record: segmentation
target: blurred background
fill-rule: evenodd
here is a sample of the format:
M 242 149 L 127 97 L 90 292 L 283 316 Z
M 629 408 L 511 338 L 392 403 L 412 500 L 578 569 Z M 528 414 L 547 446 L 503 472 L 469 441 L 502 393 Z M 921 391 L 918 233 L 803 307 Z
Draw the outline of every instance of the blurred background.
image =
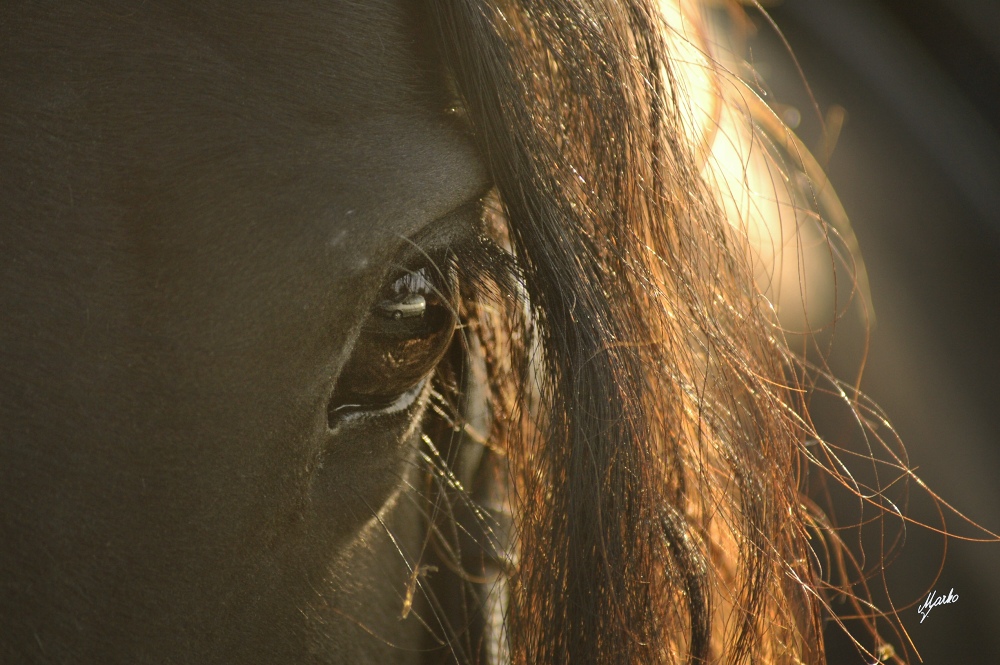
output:
M 752 65 L 766 83 L 766 99 L 824 165 L 850 219 L 866 263 L 875 315 L 861 388 L 884 410 L 906 447 L 910 465 L 935 493 L 985 528 L 1000 534 L 1000 0 L 786 0 L 764 4 L 798 61 L 815 98 L 815 107 L 787 47 L 762 14 L 747 5 L 753 27 L 748 44 Z M 1000 664 L 1000 543 L 977 544 L 949 538 L 942 568 L 945 540 L 937 533 L 911 525 L 905 527 L 905 544 L 885 572 L 888 590 L 911 641 L 910 662 Z M 839 323 L 829 360 L 834 373 L 844 378 L 854 377 L 865 352 L 860 316 L 848 316 Z M 825 436 L 865 452 L 863 439 L 843 430 L 844 412 L 817 400 L 816 421 Z M 838 630 L 827 630 L 829 662 L 834 665 L 867 662 Z M 924 492 L 911 484 L 908 513 L 916 520 L 940 527 L 942 519 Z M 922 623 L 916 607 L 932 589 L 946 597 L 951 589 L 960 600 L 934 608 Z M 847 493 L 833 495 L 841 522 L 874 517 L 870 508 L 862 515 Z M 861 537 L 870 553 L 866 569 L 877 565 L 879 526 Z M 946 514 L 948 529 L 958 535 L 983 537 L 983 533 Z M 872 580 L 872 595 L 881 608 L 888 607 L 879 577 Z M 899 520 L 884 525 L 888 536 L 902 533 Z M 906 637 L 885 635 L 898 653 Z M 818 116 L 825 118 L 825 135 Z

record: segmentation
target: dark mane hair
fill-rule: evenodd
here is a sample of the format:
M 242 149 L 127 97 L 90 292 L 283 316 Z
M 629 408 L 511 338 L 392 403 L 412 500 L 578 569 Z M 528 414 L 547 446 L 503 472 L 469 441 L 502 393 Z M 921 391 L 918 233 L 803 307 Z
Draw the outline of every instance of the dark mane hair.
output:
M 687 134 L 683 84 L 675 75 L 659 5 L 645 0 L 529 3 L 435 0 L 430 3 L 432 24 L 477 141 L 494 178 L 502 220 L 531 312 L 526 317 L 509 297 L 506 316 L 472 303 L 471 326 L 490 342 L 494 392 L 494 434 L 508 460 L 517 545 L 505 625 L 513 663 L 819 662 L 823 659 L 816 572 L 806 530 L 812 519 L 799 496 L 799 449 L 809 430 L 787 352 L 754 284 L 752 269 L 708 184 Z

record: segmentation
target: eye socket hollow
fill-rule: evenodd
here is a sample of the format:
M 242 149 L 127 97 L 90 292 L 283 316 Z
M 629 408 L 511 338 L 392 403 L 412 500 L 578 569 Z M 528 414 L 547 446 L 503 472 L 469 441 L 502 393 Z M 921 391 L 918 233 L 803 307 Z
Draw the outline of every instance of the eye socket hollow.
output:
M 443 261 L 432 261 L 399 274 L 382 289 L 364 323 L 350 358 L 339 376 L 335 392 L 328 408 L 329 419 L 332 427 L 338 417 L 347 413 L 386 407 L 415 386 L 435 368 L 448 348 L 457 323 L 457 273 L 451 256 Z

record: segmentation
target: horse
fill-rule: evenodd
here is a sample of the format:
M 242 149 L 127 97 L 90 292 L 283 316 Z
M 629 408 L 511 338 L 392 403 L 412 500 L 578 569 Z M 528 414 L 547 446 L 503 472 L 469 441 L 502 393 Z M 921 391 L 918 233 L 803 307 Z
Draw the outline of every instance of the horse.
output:
M 809 542 L 817 517 L 799 495 L 800 461 L 811 432 L 788 349 L 778 338 L 746 255 L 704 171 L 660 5 L 648 0 L 528 3 L 457 0 L 338 2 L 54 2 L 11 0 L 0 7 L 1 310 L 0 489 L 0 656 L 4 662 L 487 663 L 821 662 L 821 576 Z

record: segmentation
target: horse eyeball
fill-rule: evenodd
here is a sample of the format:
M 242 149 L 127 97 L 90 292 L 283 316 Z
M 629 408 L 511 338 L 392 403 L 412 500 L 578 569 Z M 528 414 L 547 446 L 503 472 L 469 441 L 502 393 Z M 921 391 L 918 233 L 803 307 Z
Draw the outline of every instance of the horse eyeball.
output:
M 331 428 L 338 417 L 347 411 L 374 410 L 391 404 L 400 396 L 413 388 L 433 371 L 448 348 L 457 323 L 457 276 L 450 260 L 406 271 L 391 281 L 380 293 L 365 322 L 350 358 L 341 372 L 328 411 Z

